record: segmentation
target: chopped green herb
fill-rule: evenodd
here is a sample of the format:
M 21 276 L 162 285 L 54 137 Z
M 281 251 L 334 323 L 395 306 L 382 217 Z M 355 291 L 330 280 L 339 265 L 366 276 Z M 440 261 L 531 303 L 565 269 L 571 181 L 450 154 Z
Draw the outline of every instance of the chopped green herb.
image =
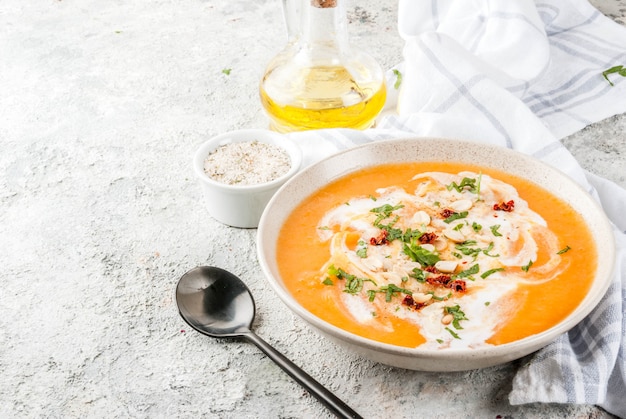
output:
M 416 279 L 418 282 L 423 283 L 425 282 L 426 274 L 426 272 L 415 267 L 409 275 L 409 277 Z
M 355 294 L 361 291 L 363 287 L 364 282 L 371 282 L 375 285 L 378 285 L 372 279 L 366 278 L 360 278 L 348 273 L 341 268 L 337 268 L 333 265 L 331 265 L 328 270 L 329 275 L 336 276 L 338 279 L 346 281 L 345 285 L 344 292 L 351 294 Z
M 346 285 L 344 289 L 344 292 L 351 294 L 355 294 L 361 291 L 363 287 L 364 280 L 365 279 L 354 276 L 349 277 L 351 278 L 346 278 Z
M 530 260 L 527 265 L 521 267 L 521 268 L 524 272 L 528 272 L 528 271 L 533 264 L 533 262 L 534 261 Z
M 395 293 L 403 293 L 407 295 L 411 295 L 413 291 L 403 288 L 399 287 L 393 284 L 387 284 L 389 285 L 382 286 L 377 290 L 368 290 L 367 292 L 370 302 L 374 301 L 376 293 L 385 293 L 385 302 L 391 302 L 392 298 Z
M 494 269 L 493 269 L 486 271 L 480 275 L 482 279 L 484 279 L 493 274 L 497 272 L 502 271 L 505 269 L 503 268 L 496 268 Z
M 458 278 L 465 278 L 478 273 L 479 271 L 479 266 L 480 265 L 476 264 L 466 270 L 462 271 L 454 276 Z
M 444 222 L 448 224 L 456 220 L 466 218 L 468 215 L 468 211 L 464 211 L 459 213 L 454 213 L 445 219 Z
M 230 75 L 230 74 L 232 70 L 233 69 L 227 68 L 226 68 L 222 70 L 222 73 L 226 75 Z
M 404 253 L 411 258 L 414 262 L 418 262 L 423 266 L 432 266 L 436 264 L 440 259 L 439 255 L 432 252 L 420 246 L 418 240 L 412 240 L 410 244 L 404 244 L 403 249 Z
M 441 297 L 442 296 L 436 296 L 434 293 L 434 291 L 431 291 L 426 293 L 432 295 L 432 299 L 438 301 L 444 301 L 451 297 L 451 295 L 453 294 L 449 293 L 445 296 Z
M 433 206 L 438 207 L 440 207 L 440 203 L 439 201 L 435 201 L 433 204 Z
M 480 254 L 482 250 L 479 248 L 469 247 L 477 244 L 477 242 L 472 240 L 469 240 L 455 245 L 455 248 L 464 255 L 467 256 L 472 256 L 475 260 L 479 253 Z
M 492 234 L 497 237 L 501 237 L 503 235 L 498 231 L 501 225 L 494 225 L 490 227 Z
M 563 254 L 569 251 L 570 249 L 571 251 L 571 247 L 569 245 L 557 252 L 558 255 Z
M 320 230 L 329 230 L 331 229 L 327 226 L 321 226 L 317 228 Z
M 377 201 L 377 198 L 375 196 L 371 195 L 369 195 L 370 199 L 374 201 Z
M 460 326 L 459 322 L 462 320 L 468 320 L 468 319 L 465 314 L 461 309 L 459 305 L 458 304 L 454 306 L 449 306 L 444 308 L 444 313 L 448 314 L 452 314 L 453 318 L 453 319 L 452 323 L 455 329 L 460 330 L 464 328 Z
M 445 330 L 446 330 L 456 339 L 461 339 L 457 333 L 456 333 L 452 330 L 450 328 L 446 327 Z
M 479 192 L 479 184 L 477 187 L 477 180 L 465 177 L 464 177 L 459 185 L 455 182 L 453 182 L 449 185 L 447 185 L 447 189 L 450 191 L 453 189 L 460 193 L 466 187 L 470 192 L 475 193 Z
M 488 301 L 484 303 L 485 306 L 489 306 L 491 303 Z
M 396 77 L 396 80 L 394 84 L 394 89 L 398 90 L 401 85 L 402 81 L 402 74 L 399 70 L 395 69 L 393 69 L 393 72 Z
M 454 230 L 459 231 L 463 228 L 464 224 L 462 223 L 460 223 L 456 225 L 453 229 Z
M 482 230 L 482 225 L 478 224 L 475 222 L 472 223 L 472 230 L 473 228 L 474 232 L 478 232 Z
M 379 218 L 383 219 L 388 217 L 391 216 L 392 212 L 398 209 L 400 209 L 404 207 L 404 205 L 400 204 L 393 206 L 389 204 L 385 204 L 381 206 L 376 208 L 371 209 L 370 212 L 371 212 L 379 214 Z
M 383 206 L 371 209 L 370 212 L 378 214 L 376 219 L 373 224 L 375 226 L 383 230 L 387 230 L 387 240 L 391 241 L 400 238 L 404 234 L 401 229 L 393 228 L 393 225 L 399 220 L 399 216 L 395 216 L 391 221 L 386 224 L 382 224 L 382 221 L 390 217 L 395 210 L 405 207 L 401 204 L 394 206 L 387 204 L 383 205 Z
M 334 283 L 330 278 L 326 278 L 323 282 L 324 285 L 334 285 Z
M 382 229 L 387 231 L 387 237 L 386 237 L 388 241 L 392 241 L 396 239 L 402 238 L 404 233 L 403 233 L 401 229 L 392 227 L 398 219 L 398 217 L 396 217 L 393 221 L 386 225 L 381 224 L 377 226 Z
M 364 240 L 359 240 L 358 244 L 356 245 L 358 246 L 356 252 L 357 256 L 358 256 L 361 258 L 367 258 L 367 245 Z
M 623 65 L 619 65 L 610 68 L 602 72 L 603 77 L 608 81 L 611 86 L 614 86 L 614 83 L 609 80 L 608 75 L 616 73 L 624 77 L 626 77 L 626 69 Z
M 422 231 L 418 230 L 414 230 L 410 228 L 408 228 L 402 235 L 401 240 L 406 243 L 410 243 L 413 239 L 418 239 L 424 234 Z
M 445 342 L 441 339 L 436 339 L 436 341 L 440 344 L 444 343 Z
M 490 257 L 498 257 L 500 254 L 493 255 L 489 253 L 494 247 L 494 243 L 492 241 L 486 249 L 482 249 L 477 247 L 472 247 L 478 243 L 474 240 L 469 240 L 455 245 L 455 248 L 465 256 L 471 256 L 475 261 L 480 252 Z M 455 252 L 451 253 L 456 257 L 461 258 L 459 254 Z
M 500 255 L 498 254 L 492 255 L 488 253 L 494 248 L 494 243 L 492 242 L 491 241 L 487 248 L 483 250 L 483 254 L 490 257 L 499 257 Z
M 396 285 L 392 284 L 388 284 L 388 285 L 380 287 L 380 292 L 384 292 L 385 294 L 385 300 L 386 302 L 390 302 L 395 292 L 396 293 L 402 293 L 407 295 L 411 295 L 412 291 L 402 288 L 396 286 Z

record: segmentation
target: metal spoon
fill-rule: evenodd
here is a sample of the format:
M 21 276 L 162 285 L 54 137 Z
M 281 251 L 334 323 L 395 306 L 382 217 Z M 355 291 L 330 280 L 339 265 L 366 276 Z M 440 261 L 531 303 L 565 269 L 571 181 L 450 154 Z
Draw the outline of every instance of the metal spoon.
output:
M 355 411 L 297 366 L 250 330 L 255 314 L 255 303 L 249 290 L 243 282 L 235 275 L 221 268 L 204 266 L 190 270 L 180 278 L 176 291 L 176 299 L 181 316 L 191 327 L 203 334 L 218 338 L 241 337 L 253 343 L 286 372 L 337 416 L 347 418 L 362 418 Z

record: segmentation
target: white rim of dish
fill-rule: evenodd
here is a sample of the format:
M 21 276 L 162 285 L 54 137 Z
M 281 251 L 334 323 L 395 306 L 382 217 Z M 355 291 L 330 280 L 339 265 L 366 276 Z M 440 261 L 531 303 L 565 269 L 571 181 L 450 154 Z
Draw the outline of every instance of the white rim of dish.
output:
M 269 202 L 261 218 L 258 229 L 257 250 L 259 262 L 264 275 L 274 291 L 289 309 L 319 330 L 336 338 L 368 350 L 374 350 L 392 355 L 420 357 L 421 355 L 435 360 L 458 359 L 460 354 L 469 359 L 484 359 L 494 356 L 508 357 L 511 361 L 543 347 L 560 335 L 570 330 L 581 321 L 595 308 L 606 293 L 610 285 L 615 263 L 615 245 L 613 241 L 603 256 L 612 263 L 602 276 L 607 278 L 599 289 L 591 289 L 574 311 L 556 325 L 544 331 L 509 343 L 473 348 L 424 349 L 419 347 L 412 348 L 394 345 L 373 340 L 354 334 L 327 322 L 311 313 L 300 304 L 273 275 L 265 257 L 266 253 L 262 238 L 265 233 L 266 222 L 274 204 L 280 197 L 278 192 Z M 354 147 L 337 153 L 309 166 L 287 181 L 281 188 L 283 192 L 318 166 L 334 159 L 340 159 L 343 155 L 357 152 L 362 149 L 379 146 L 385 142 L 389 145 L 419 141 L 436 142 L 438 147 L 449 145 L 462 145 L 481 148 L 488 151 L 507 154 L 511 157 L 536 167 L 540 167 L 578 191 L 581 198 L 586 200 L 585 204 L 594 208 L 598 215 L 595 221 L 601 230 L 598 235 L 604 234 L 613 239 L 612 228 L 600 205 L 578 184 L 566 175 L 548 164 L 520 152 L 499 146 L 472 141 L 426 137 L 412 137 L 414 138 L 393 139 L 378 141 Z M 397 162 L 424 161 L 435 160 L 414 158 L 412 159 L 398 159 Z M 344 170 L 344 172 L 326 182 L 335 180 L 358 169 Z M 475 164 L 495 168 L 505 172 L 507 170 L 480 162 Z M 524 175 L 508 172 L 520 178 Z M 533 183 L 539 184 L 536 180 L 528 179 Z M 377 164 L 362 166 L 369 167 Z

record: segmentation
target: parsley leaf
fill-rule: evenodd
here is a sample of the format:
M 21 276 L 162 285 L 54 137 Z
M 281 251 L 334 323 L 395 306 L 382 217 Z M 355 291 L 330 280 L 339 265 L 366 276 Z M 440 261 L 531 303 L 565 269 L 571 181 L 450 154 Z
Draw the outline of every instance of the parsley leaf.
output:
M 435 291 L 430 291 L 425 294 L 428 294 L 432 295 L 432 299 L 438 301 L 444 301 L 450 298 L 452 294 L 450 293 L 449 293 L 445 296 L 436 296 L 434 292 Z
M 459 213 L 454 213 L 448 217 L 443 221 L 448 224 L 449 224 L 454 221 L 460 219 L 466 218 L 468 215 L 469 214 L 468 211 L 464 211 Z
M 393 72 L 396 77 L 396 81 L 394 85 L 394 89 L 398 90 L 401 85 L 402 81 L 402 74 L 399 70 L 395 69 L 393 69 Z
M 390 302 L 395 292 L 396 293 L 403 293 L 408 295 L 412 295 L 412 291 L 402 288 L 399 287 L 393 284 L 389 284 L 380 288 L 380 291 L 385 293 L 385 300 L 386 302 Z
M 367 245 L 364 240 L 359 240 L 358 244 L 356 245 L 358 246 L 356 252 L 357 256 L 358 256 L 361 258 L 367 258 Z
M 447 327 L 444 329 L 446 330 L 456 339 L 461 339 L 459 335 L 449 328 Z
M 493 269 L 486 271 L 480 275 L 482 279 L 484 279 L 493 274 L 497 272 L 502 271 L 505 269 L 503 268 L 496 268 L 494 269 Z
M 471 192 L 476 194 L 479 190 L 479 184 L 477 187 L 477 180 L 465 177 L 464 177 L 459 185 L 454 181 L 449 185 L 447 185 L 447 189 L 450 191 L 453 189 L 460 193 L 465 187 Z
M 477 244 L 477 242 L 473 240 L 468 240 L 466 241 L 455 245 L 455 248 L 464 255 L 473 257 L 475 260 L 479 253 L 480 254 L 482 250 L 479 248 L 469 247 Z
M 610 68 L 602 72 L 602 75 L 612 87 L 615 84 L 609 80 L 608 75 L 616 73 L 624 77 L 626 77 L 626 69 L 623 65 L 619 65 Z
M 425 282 L 426 274 L 426 272 L 418 268 L 414 268 L 410 274 L 409 273 L 409 277 L 416 279 L 418 282 L 423 283 Z
M 478 264 L 474 264 L 473 266 L 466 270 L 462 271 L 454 276 L 458 278 L 464 278 L 469 277 L 474 274 L 477 274 L 479 271 L 479 266 Z
M 494 225 L 490 227 L 492 234 L 497 237 L 501 237 L 503 235 L 498 231 L 501 225 Z
M 558 255 L 563 254 L 569 251 L 570 249 L 571 251 L 571 247 L 568 244 L 566 247 L 557 252 Z
M 440 259 L 438 254 L 429 251 L 420 246 L 416 240 L 412 240 L 410 244 L 404 244 L 403 249 L 404 253 L 415 262 L 419 263 L 423 266 L 432 266 L 436 264 Z
M 379 219 L 382 220 L 382 219 L 390 217 L 393 211 L 400 209 L 404 207 L 404 205 L 400 204 L 393 206 L 389 204 L 385 204 L 381 206 L 372 209 L 369 211 L 375 213 L 379 214 Z
M 374 226 L 387 231 L 387 240 L 392 241 L 402 237 L 403 233 L 401 229 L 395 228 L 392 226 L 399 220 L 399 216 L 396 216 L 390 221 L 386 224 L 382 224 L 382 221 L 390 217 L 395 210 L 400 209 L 404 207 L 404 205 L 400 204 L 393 206 L 389 204 L 385 204 L 379 207 L 371 209 L 370 212 L 378 214 L 376 219 L 373 224 Z
M 458 304 L 454 306 L 448 306 L 444 308 L 444 313 L 453 315 L 453 319 L 452 323 L 455 329 L 460 330 L 464 328 L 460 326 L 459 321 L 464 320 L 469 320 L 461 309 L 459 305 Z
M 533 264 L 533 262 L 534 261 L 530 260 L 527 265 L 521 267 L 521 268 L 524 272 L 528 272 L 528 271 Z

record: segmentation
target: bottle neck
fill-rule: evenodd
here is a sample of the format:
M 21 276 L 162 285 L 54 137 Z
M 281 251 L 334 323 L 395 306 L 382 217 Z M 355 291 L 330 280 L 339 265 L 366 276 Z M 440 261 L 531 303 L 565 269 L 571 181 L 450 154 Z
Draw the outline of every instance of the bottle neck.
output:
M 345 1 L 341 0 L 300 0 L 303 1 L 301 12 L 301 38 L 304 43 L 311 44 L 322 44 L 328 47 L 333 47 L 340 50 L 348 47 L 348 37 L 345 5 Z

